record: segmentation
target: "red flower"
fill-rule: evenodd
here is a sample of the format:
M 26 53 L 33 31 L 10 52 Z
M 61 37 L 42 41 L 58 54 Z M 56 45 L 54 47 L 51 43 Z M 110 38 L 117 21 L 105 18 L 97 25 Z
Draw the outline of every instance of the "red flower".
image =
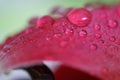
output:
M 119 7 L 113 6 L 112 7 L 102 6 L 102 7 L 90 9 L 90 11 L 86 10 L 90 7 L 85 8 L 71 9 L 68 14 L 68 12 L 60 17 L 53 18 L 49 16 L 45 16 L 41 18 L 32 20 L 32 26 L 30 22 L 29 27 L 20 33 L 8 39 L 3 45 L 0 51 L 0 60 L 1 66 L 4 70 L 14 68 L 39 64 L 44 60 L 60 61 L 61 62 L 65 65 L 66 65 L 72 68 L 77 69 L 72 73 L 81 73 L 87 77 L 97 80 L 99 78 L 104 80 L 119 80 L 120 78 L 120 34 L 120 24 Z M 89 74 L 98 77 L 98 78 L 93 77 L 87 75 Z M 72 79 L 71 77 L 66 79 L 64 75 L 64 80 L 67 79 Z M 66 67 L 62 68 L 66 70 Z M 77 74 L 74 76 L 78 75 L 80 76 L 81 75 Z

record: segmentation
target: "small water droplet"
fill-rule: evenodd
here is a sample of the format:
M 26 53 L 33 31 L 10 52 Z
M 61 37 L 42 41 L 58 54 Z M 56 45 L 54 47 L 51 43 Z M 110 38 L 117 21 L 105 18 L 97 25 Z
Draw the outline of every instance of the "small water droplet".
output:
M 80 37 L 87 37 L 87 31 L 85 30 L 81 30 L 79 33 Z
M 42 17 L 37 20 L 37 25 L 36 26 L 37 28 L 47 26 L 53 24 L 54 21 L 52 17 L 48 16 L 44 16 Z
M 113 42 L 117 40 L 116 39 L 115 36 L 112 36 L 108 39 Z
M 56 34 L 54 34 L 54 38 L 58 39 L 61 38 L 62 35 L 58 33 Z
M 49 41 L 51 40 L 51 37 L 46 37 L 46 40 Z
M 99 41 L 100 44 L 104 44 L 104 41 L 102 40 Z
M 92 50 L 96 50 L 97 49 L 97 45 L 96 44 L 92 44 L 91 46 L 90 44 L 90 49 Z
M 29 29 L 28 29 L 24 31 L 26 32 L 24 33 L 28 34 L 33 31 Z
M 101 38 L 101 35 L 99 34 L 95 34 L 96 39 L 97 38 Z
M 106 50 L 106 54 L 107 58 L 113 59 L 112 58 L 118 55 L 116 54 L 119 54 L 119 50 L 118 52 L 119 49 L 118 46 L 114 45 L 109 45 Z
M 10 50 L 10 46 L 4 46 L 3 51 L 4 53 L 8 53 L 11 49 Z
M 118 25 L 117 21 L 115 20 L 108 20 L 108 26 L 112 28 L 116 28 Z
M 104 13 L 101 13 L 100 16 L 102 18 L 106 18 L 108 16 Z
M 69 12 L 67 16 L 67 17 L 71 23 L 72 23 L 78 26 L 82 27 L 87 26 L 90 22 L 92 17 L 91 12 L 90 13 L 87 9 L 81 8 L 76 8 L 78 9 L 74 9 Z
M 22 36 L 21 35 L 20 40 L 22 40 L 26 37 Z
M 97 25 L 94 26 L 95 31 L 96 30 L 100 30 L 101 28 L 101 26 L 97 24 Z
M 105 74 L 108 72 L 108 69 L 105 67 L 102 68 L 102 73 Z
M 30 25 L 36 25 L 37 21 L 38 18 L 36 17 L 34 17 L 30 19 L 28 23 Z
M 73 35 L 73 30 L 71 29 L 66 29 L 65 32 L 65 34 L 70 36 Z
M 61 43 L 60 41 L 60 46 L 63 47 L 65 47 L 67 45 L 67 41 L 62 41 Z
M 62 22 L 63 27 L 64 26 L 68 24 L 66 22 Z

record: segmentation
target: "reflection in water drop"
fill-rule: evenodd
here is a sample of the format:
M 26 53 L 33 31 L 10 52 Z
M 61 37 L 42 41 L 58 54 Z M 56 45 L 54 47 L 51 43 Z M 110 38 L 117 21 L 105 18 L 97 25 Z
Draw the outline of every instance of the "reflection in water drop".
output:
M 117 21 L 113 20 L 108 20 L 108 26 L 112 28 L 116 28 L 118 25 Z
M 86 30 L 82 30 L 79 32 L 79 36 L 82 37 L 87 37 L 87 31 Z

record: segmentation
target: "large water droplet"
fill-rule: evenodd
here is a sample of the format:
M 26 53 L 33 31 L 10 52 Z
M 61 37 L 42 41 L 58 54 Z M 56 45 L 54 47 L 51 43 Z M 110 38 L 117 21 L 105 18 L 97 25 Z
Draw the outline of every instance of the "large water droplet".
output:
M 116 28 L 118 25 L 117 21 L 115 20 L 108 20 L 108 26 L 112 28 Z
M 96 30 L 100 30 L 101 28 L 101 26 L 97 24 L 97 25 L 94 26 L 95 31 Z
M 112 36 L 108 39 L 113 42 L 117 40 L 116 39 L 115 36 Z
M 101 34 L 95 34 L 96 39 L 97 38 L 101 38 Z
M 81 30 L 79 33 L 80 37 L 87 37 L 87 31 L 85 30 Z
M 96 50 L 98 46 L 95 44 L 91 44 L 90 47 L 91 50 Z
M 85 27 L 83 26 L 87 26 L 90 22 L 92 17 L 91 13 L 87 10 L 82 8 L 77 8 L 79 9 L 75 9 L 69 12 L 67 16 L 70 22 L 78 26 Z

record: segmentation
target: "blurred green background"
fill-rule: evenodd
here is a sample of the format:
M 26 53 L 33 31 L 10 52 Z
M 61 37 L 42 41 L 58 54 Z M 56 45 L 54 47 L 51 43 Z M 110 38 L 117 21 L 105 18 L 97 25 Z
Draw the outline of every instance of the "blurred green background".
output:
M 90 3 L 98 3 L 111 4 L 118 3 L 119 0 L 0 0 L 0 42 L 4 41 L 7 36 L 12 35 L 21 30 L 24 29 L 27 24 L 27 22 L 31 17 L 36 16 L 40 16 L 44 15 L 48 13 L 52 7 L 56 6 L 69 7 L 83 7 L 85 4 Z

